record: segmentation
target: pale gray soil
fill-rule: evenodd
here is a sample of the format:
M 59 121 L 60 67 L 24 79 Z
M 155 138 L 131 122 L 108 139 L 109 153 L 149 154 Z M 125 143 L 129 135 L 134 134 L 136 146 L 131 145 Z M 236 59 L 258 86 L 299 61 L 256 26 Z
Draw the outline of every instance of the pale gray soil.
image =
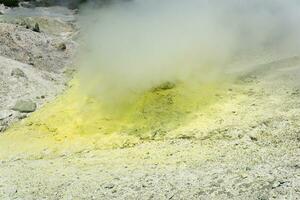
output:
M 166 136 L 165 140 L 148 142 L 129 148 L 105 150 L 89 149 L 84 149 L 76 153 L 67 153 L 58 157 L 34 159 L 26 156 L 7 159 L 0 158 L 0 199 L 38 200 L 45 199 L 49 200 L 72 199 L 84 200 L 97 199 L 101 200 L 122 199 L 209 199 L 251 199 L 255 200 L 282 199 L 300 200 L 300 61 L 299 57 L 278 60 L 276 57 L 261 65 L 240 76 L 227 90 L 230 99 L 226 101 L 226 106 L 213 121 L 213 126 L 210 130 L 198 128 L 197 123 L 201 121 L 201 117 L 185 128 L 177 130 L 182 134 L 181 139 Z M 49 69 L 47 65 L 28 65 L 27 60 L 11 51 L 5 51 L 8 58 L 0 57 L 0 111 L 13 112 L 8 109 L 18 98 L 33 99 L 37 102 L 39 106 L 52 98 L 64 88 L 65 79 L 60 71 L 61 67 Z M 0 35 L 8 31 L 12 40 L 17 33 L 28 34 L 30 30 L 10 24 L 0 24 Z M 50 58 L 64 58 L 65 52 L 59 53 L 52 47 L 41 49 L 34 44 L 30 44 L 40 53 L 49 51 Z M 12 68 L 21 68 L 28 78 L 10 76 Z M 2 40 L 0 51 L 6 49 L 17 48 L 19 43 L 6 43 Z M 30 37 L 35 38 L 39 41 L 44 41 L 45 37 L 54 39 L 48 35 L 43 36 L 33 33 Z M 46 100 L 39 99 L 42 95 L 47 95 Z M 17 115 L 13 113 L 13 119 L 17 119 Z M 14 61 L 9 58 L 17 59 L 22 62 Z
M 72 39 L 77 30 L 72 24 L 72 20 L 74 20 L 74 15 L 69 11 L 64 8 L 41 8 L 32 10 L 21 8 L 12 9 L 1 7 L 1 10 L 4 15 L 0 15 L 0 132 L 5 130 L 10 124 L 27 116 L 27 113 L 16 112 L 11 109 L 18 100 L 29 100 L 34 102 L 39 107 L 53 98 L 64 89 L 69 78 L 68 77 L 72 71 L 72 59 L 76 49 L 77 44 Z M 38 23 L 40 28 L 40 32 L 36 32 L 31 29 Z M 12 73 L 16 69 L 22 73 L 22 76 Z
M 26 159 L 2 160 L 0 175 L 0 196 L 5 199 L 169 199 L 300 199 L 300 84 L 298 80 L 300 73 L 300 65 L 293 58 L 266 65 L 261 65 L 259 70 L 236 81 L 229 90 L 232 98 L 233 110 L 215 119 L 216 129 L 209 132 L 195 128 L 186 130 L 181 134 L 189 136 L 194 133 L 199 136 L 186 139 L 171 139 L 164 141 L 153 141 L 130 148 L 99 151 L 91 149 L 77 153 L 70 153 L 57 158 L 36 160 Z M 238 101 L 235 96 L 239 93 L 243 93 L 246 98 Z

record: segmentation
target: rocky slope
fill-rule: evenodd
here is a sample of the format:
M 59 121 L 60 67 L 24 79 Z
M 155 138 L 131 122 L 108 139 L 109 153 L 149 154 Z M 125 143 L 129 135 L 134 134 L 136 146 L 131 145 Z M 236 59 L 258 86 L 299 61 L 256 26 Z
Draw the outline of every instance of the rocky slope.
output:
M 259 66 L 259 70 L 241 77 L 229 86 L 223 94 L 217 94 L 222 101 L 209 107 L 209 111 L 196 113 L 194 120 L 169 133 L 167 137 L 158 141 L 147 142 L 132 147 L 103 150 L 99 147 L 89 144 L 91 135 L 76 137 L 74 142 L 71 138 L 60 139 L 53 150 L 50 145 L 42 151 L 13 151 L 22 143 L 18 143 L 20 132 L 15 136 L 1 137 L 0 149 L 2 153 L 0 167 L 0 196 L 4 199 L 149 199 L 288 199 L 300 199 L 300 141 L 300 118 L 299 85 L 300 65 L 299 59 L 292 58 Z M 27 133 L 28 140 L 22 138 L 23 144 L 41 140 L 41 145 L 46 144 L 42 134 Z M 9 142 L 18 144 L 13 148 L 7 148 Z
M 0 15 L 0 110 L 0 130 L 3 131 L 12 123 L 24 118 L 37 107 L 41 107 L 45 103 L 52 99 L 67 86 L 68 75 L 72 70 L 72 63 L 71 59 L 75 53 L 76 43 L 72 41 L 72 37 L 76 32 L 75 26 L 70 18 L 74 19 L 72 12 L 65 9 L 54 8 L 59 15 L 54 15 L 56 12 L 50 12 L 52 16 L 44 14 L 52 8 L 41 8 L 37 10 L 33 9 L 16 8 L 12 9 L 2 6 L 1 8 L 3 15 Z M 13 109 L 19 102 L 18 109 Z M 28 106 L 32 108 L 28 110 Z
M 85 107 L 83 111 L 74 101 L 79 99 L 69 97 L 68 92 L 73 90 L 66 86 L 67 76 L 73 68 L 68 66 L 72 65 L 71 59 L 77 46 L 72 39 L 77 30 L 74 25 L 72 12 L 63 8 L 42 8 L 29 10 L 35 15 L 30 15 L 26 9 L 13 10 L 2 7 L 0 21 L 0 130 L 4 130 L 15 121 L 21 121 L 0 135 L 0 199 L 48 199 L 52 200 L 69 199 L 204 199 L 293 199 L 300 199 L 300 87 L 299 79 L 300 73 L 300 58 L 296 56 L 261 56 L 260 65 L 253 66 L 245 73 L 230 81 L 222 84 L 221 90 L 213 90 L 211 94 L 215 100 L 200 109 L 189 111 L 189 120 L 180 121 L 180 125 L 166 132 L 157 131 L 150 138 L 139 135 L 133 130 L 120 132 L 114 138 L 109 134 L 96 134 L 97 124 L 92 124 L 93 134 L 81 134 L 80 127 L 75 123 L 89 125 L 85 120 L 94 119 L 91 114 L 78 119 L 64 110 L 65 107 L 73 114 L 89 114 L 94 107 Z M 154 106 L 154 114 L 164 109 L 164 103 Z M 70 119 L 75 121 L 68 133 L 65 128 L 57 125 L 70 125 Z M 67 87 L 67 92 L 57 100 L 51 101 Z M 48 127 L 47 120 L 57 120 L 53 127 Z M 86 99 L 90 106 L 96 103 L 90 99 Z M 41 10 L 48 15 L 44 16 L 37 15 Z M 48 101 L 52 103 L 40 109 Z M 164 119 L 162 124 L 168 124 L 168 120 Z M 32 115 L 27 113 L 39 109 Z M 40 31 L 35 27 L 38 22 Z M 124 140 L 119 144 L 121 136 Z M 110 120 L 105 118 L 101 122 Z M 132 119 L 139 121 L 138 117 Z

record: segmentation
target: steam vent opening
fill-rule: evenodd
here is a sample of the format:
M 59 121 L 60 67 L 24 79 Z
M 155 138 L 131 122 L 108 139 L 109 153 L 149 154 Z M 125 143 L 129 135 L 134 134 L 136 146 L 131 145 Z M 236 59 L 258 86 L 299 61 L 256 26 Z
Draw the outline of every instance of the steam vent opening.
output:
M 226 97 L 222 87 L 217 82 L 191 85 L 180 82 L 165 82 L 149 89 L 138 93 L 132 94 L 121 101 L 113 100 L 109 101 L 100 97 L 91 95 L 85 95 L 77 78 L 70 82 L 69 88 L 63 94 L 34 113 L 28 118 L 14 125 L 10 128 L 1 143 L 7 145 L 7 149 L 11 152 L 26 152 L 26 154 L 36 154 L 37 150 L 43 154 L 44 149 L 47 149 L 47 153 L 51 152 L 50 155 L 67 151 L 80 151 L 84 149 L 104 149 L 129 147 L 142 142 L 153 140 L 162 140 L 170 138 L 183 137 L 194 137 L 193 134 L 182 135 L 176 132 L 178 128 L 186 126 L 192 121 L 202 115 L 210 115 L 210 107 L 218 102 L 220 96 Z M 9 145 L 5 144 L 5 140 L 10 140 L 14 138 L 14 143 Z
M 300 139 L 300 6 L 299 0 L 226 0 L 35 0 L 0 0 L 0 200 L 23 199 L 43 199 L 47 200 L 74 199 L 108 199 L 196 199 L 300 199 L 299 187 Z
M 78 32 L 55 32 L 57 28 L 50 23 L 45 26 L 42 22 L 36 23 L 31 22 L 32 18 L 26 18 L 24 23 L 28 29 L 37 32 L 50 29 L 50 33 L 79 38 L 67 44 L 61 41 L 53 47 L 59 52 L 73 54 L 73 64 L 75 68 L 66 69 L 64 75 L 72 77 L 63 92 L 48 103 L 42 106 L 28 117 L 12 125 L 6 132 L 1 142 L 7 148 L 0 153 L 7 156 L 7 151 L 20 155 L 51 156 L 59 155 L 65 152 L 75 152 L 87 149 L 108 149 L 129 147 L 146 141 L 171 139 L 181 137 L 185 138 L 196 137 L 194 133 L 179 133 L 180 128 L 187 126 L 195 120 L 203 118 L 201 126 L 206 127 L 206 121 L 213 117 L 213 106 L 222 101 L 226 101 L 228 97 L 226 85 L 232 82 L 234 75 L 228 74 L 225 78 L 224 70 L 230 60 L 233 49 L 232 35 L 224 30 L 204 13 L 198 16 L 198 11 L 204 2 L 195 2 L 197 9 L 193 5 L 183 4 L 178 1 L 171 8 L 168 3 L 134 1 L 120 2 L 111 3 L 90 2 L 82 5 L 77 12 L 78 24 Z M 46 12 L 37 7 L 32 11 L 36 16 L 48 14 L 55 19 L 66 20 L 67 24 L 72 22 L 72 12 L 59 7 L 47 8 Z M 13 8 L 7 12 L 11 17 L 29 16 L 28 8 Z M 178 15 L 173 11 L 182 6 L 186 7 L 182 14 Z M 223 31 L 222 37 L 216 34 L 219 29 Z M 71 50 L 77 46 L 77 53 Z M 39 64 L 28 61 L 34 66 Z M 14 139 L 14 143 L 6 142 Z M 64 31 L 71 31 L 70 27 Z M 156 3 L 160 6 L 158 11 Z M 224 47 L 218 47 L 222 43 Z M 192 13 L 186 11 L 191 9 Z
M 258 64 L 267 62 L 280 56 L 293 55 L 299 48 L 291 43 L 296 37 L 297 30 L 291 25 L 291 34 L 281 29 L 281 22 L 288 16 L 275 16 L 279 19 L 273 24 L 271 30 L 265 30 L 260 34 L 248 30 L 260 29 L 269 22 L 270 18 L 281 3 L 267 3 L 253 2 L 246 6 L 233 1 L 228 4 L 213 1 L 209 2 L 192 0 L 188 2 L 176 1 L 138 1 L 97 2 L 51 2 L 64 6 L 72 5 L 79 9 L 75 12 L 63 7 L 50 7 L 43 11 L 42 7 L 30 8 L 15 8 L 7 10 L 8 18 L 24 18 L 23 24 L 34 32 L 42 32 L 67 38 L 69 43 L 53 41 L 51 45 L 65 57 L 69 56 L 74 68 L 65 69 L 64 75 L 70 77 L 65 90 L 26 118 L 8 128 L 1 141 L 6 150 L 0 153 L 7 156 L 7 151 L 28 155 L 59 155 L 65 152 L 75 152 L 87 149 L 108 149 L 129 147 L 149 140 L 164 140 L 178 138 L 195 138 L 202 137 L 205 131 L 213 130 L 217 127 L 216 122 L 229 111 L 231 115 L 235 113 L 234 101 L 242 101 L 246 92 L 235 85 L 244 77 L 250 77 Z M 29 58 L 28 64 L 39 67 L 42 63 Z M 44 14 L 58 21 L 44 23 Z M 33 12 L 39 21 L 34 23 L 28 11 Z M 185 130 L 190 128 L 195 125 L 200 131 Z M 42 5 L 34 2 L 26 7 Z M 56 30 L 66 23 L 64 30 Z M 54 71 L 49 73 L 59 73 L 59 68 Z M 253 13 L 255 9 L 262 14 Z M 15 140 L 12 144 L 7 140 Z M 282 40 L 275 40 L 278 36 Z M 47 64 L 45 69 L 50 70 Z

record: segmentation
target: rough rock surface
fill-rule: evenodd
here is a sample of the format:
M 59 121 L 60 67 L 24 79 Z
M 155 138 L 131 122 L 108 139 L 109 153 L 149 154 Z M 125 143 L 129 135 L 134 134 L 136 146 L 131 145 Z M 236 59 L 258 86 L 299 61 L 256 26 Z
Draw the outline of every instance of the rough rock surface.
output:
M 18 100 L 13 107 L 12 110 L 21 112 L 22 113 L 27 113 L 34 112 L 36 109 L 36 103 L 30 100 Z
M 71 61 L 68 59 L 72 54 L 72 49 L 74 49 L 74 44 L 61 38 L 52 36 L 42 33 L 35 32 L 29 29 L 12 24 L 1 24 L 0 29 L 0 55 L 7 57 L 12 58 L 26 64 L 31 65 L 42 70 L 52 72 L 59 72 Z M 56 46 L 62 42 L 66 42 L 69 47 L 67 51 L 60 51 Z
M 40 70 L 30 65 L 25 64 L 11 59 L 0 56 L 0 111 L 4 111 L 9 110 L 14 107 L 17 101 L 20 100 L 32 99 L 37 103 L 38 107 L 42 105 L 46 102 L 55 97 L 65 86 L 65 77 L 61 74 L 45 71 Z M 6 117 L 8 118 L 2 119 L 2 126 L 8 127 L 12 123 L 19 120 L 20 113 L 15 111 L 10 115 Z M 22 70 L 22 72 L 27 76 L 16 76 L 16 69 Z
M 75 52 L 77 44 L 71 39 L 77 30 L 71 24 L 70 19 L 75 17 L 65 8 L 53 8 L 57 13 L 51 17 L 49 9 L 47 14 L 47 8 L 38 10 L 32 9 L 17 8 L 11 9 L 1 6 L 0 10 L 5 14 L 0 16 L 0 113 L 2 117 L 9 110 L 9 115 L 0 118 L 0 132 L 3 131 L 14 122 L 24 118 L 27 114 L 23 114 L 18 111 L 25 112 L 34 111 L 33 106 L 29 109 L 18 108 L 16 112 L 11 110 L 15 105 L 17 101 L 30 100 L 39 107 L 53 98 L 65 88 L 68 77 L 66 77 L 66 72 L 72 71 L 72 58 Z M 39 33 L 25 26 L 34 26 L 38 22 L 40 29 Z M 58 46 L 65 43 L 66 49 L 62 51 Z M 41 17 L 42 12 L 46 15 Z
M 7 23 L 15 24 L 23 27 L 28 29 L 32 29 L 37 23 L 39 25 L 40 31 L 47 34 L 59 36 L 62 38 L 66 38 L 70 37 L 74 34 L 74 30 L 76 27 L 75 21 L 76 19 L 75 15 L 75 11 L 73 11 L 63 7 L 48 7 L 26 8 L 8 8 L 2 7 L 2 11 L 5 15 L 0 16 L 0 22 Z M 1 6 L 0 9 L 1 12 Z

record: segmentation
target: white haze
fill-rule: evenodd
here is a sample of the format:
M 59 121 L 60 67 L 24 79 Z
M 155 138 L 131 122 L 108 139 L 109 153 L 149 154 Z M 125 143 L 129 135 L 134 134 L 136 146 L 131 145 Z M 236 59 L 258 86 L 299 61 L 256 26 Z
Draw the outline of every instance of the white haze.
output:
M 227 66 L 238 56 L 242 57 L 249 52 L 258 52 L 265 49 L 280 52 L 288 51 L 297 53 L 299 49 L 300 19 L 300 2 L 295 0 L 284 1 L 280 0 L 228 0 L 224 1 L 214 0 L 137 0 L 109 4 L 100 8 L 92 8 L 88 5 L 82 8 L 80 20 L 84 44 L 80 54 L 80 74 L 82 87 L 87 91 L 93 94 L 111 99 L 118 99 L 129 94 L 144 91 L 167 81 L 185 81 L 196 80 L 205 81 L 217 79 L 224 75 Z

